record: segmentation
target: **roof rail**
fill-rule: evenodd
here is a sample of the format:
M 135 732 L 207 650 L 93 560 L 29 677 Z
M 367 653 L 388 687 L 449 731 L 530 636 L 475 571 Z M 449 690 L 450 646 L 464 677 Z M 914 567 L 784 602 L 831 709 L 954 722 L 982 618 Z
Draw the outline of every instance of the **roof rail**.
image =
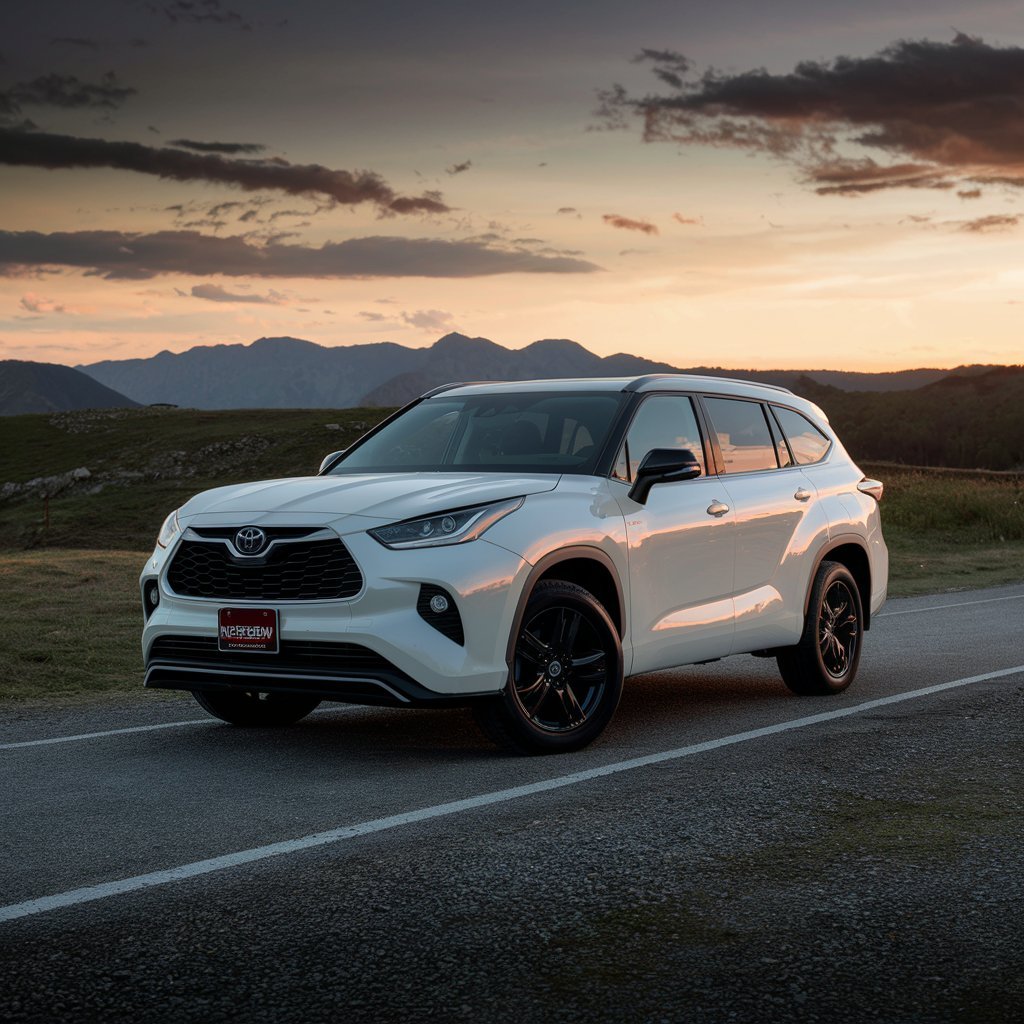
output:
M 682 376 L 679 374 L 658 373 L 660 374 L 649 374 L 636 378 L 623 387 L 623 392 L 635 392 L 642 386 L 647 383 L 662 379 L 667 379 Z
M 452 382 L 436 387 L 421 395 L 421 399 L 426 399 L 450 390 L 466 386 L 476 386 L 486 384 L 499 384 L 508 382 L 497 380 L 492 380 L 488 381 L 474 381 Z
M 708 374 L 679 374 L 664 373 L 645 375 L 635 379 L 626 385 L 622 390 L 626 392 L 635 392 L 648 383 L 660 380 L 686 378 L 701 380 L 712 380 L 727 383 L 751 385 L 771 389 L 787 394 L 793 394 L 792 390 L 782 386 L 749 379 L 727 377 Z

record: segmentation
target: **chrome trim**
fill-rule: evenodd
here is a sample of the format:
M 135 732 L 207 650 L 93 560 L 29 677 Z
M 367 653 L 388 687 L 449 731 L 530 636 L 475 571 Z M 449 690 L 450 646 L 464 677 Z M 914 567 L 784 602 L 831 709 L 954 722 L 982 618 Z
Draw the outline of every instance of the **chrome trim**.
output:
M 181 539 L 186 539 L 194 542 L 212 544 L 221 543 L 227 546 L 232 556 L 241 559 L 260 559 L 265 557 L 276 544 L 300 543 L 332 539 L 341 541 L 340 535 L 328 527 L 311 528 L 313 532 L 299 537 L 271 539 L 257 554 L 247 554 L 239 551 L 235 546 L 232 538 L 222 538 L 204 537 L 195 532 L 194 527 L 200 529 L 210 529 L 219 528 L 239 530 L 244 528 L 221 527 L 216 525 L 206 526 L 199 524 L 190 524 L 181 534 Z M 272 526 L 258 528 L 265 530 L 274 530 Z

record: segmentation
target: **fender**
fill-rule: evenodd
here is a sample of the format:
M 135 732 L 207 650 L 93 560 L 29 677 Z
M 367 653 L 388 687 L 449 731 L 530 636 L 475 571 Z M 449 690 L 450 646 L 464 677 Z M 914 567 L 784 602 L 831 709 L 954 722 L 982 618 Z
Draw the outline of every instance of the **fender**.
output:
M 608 571 L 615 585 L 622 621 L 617 628 L 621 639 L 624 634 L 627 611 L 620 579 L 612 559 L 600 548 L 589 545 L 575 545 L 550 552 L 537 561 L 532 568 L 522 589 L 512 623 L 506 653 L 506 661 L 511 672 L 515 642 L 519 633 L 527 602 L 538 580 L 554 566 L 562 562 L 577 559 L 585 559 L 599 563 Z
M 817 553 L 813 563 L 814 567 L 808 578 L 803 608 L 805 618 L 808 611 L 814 580 L 821 562 L 826 559 L 829 552 L 843 546 L 855 545 L 863 551 L 867 563 L 868 579 L 868 599 L 865 603 L 861 594 L 865 631 L 870 628 L 870 585 L 871 565 L 868 550 L 863 537 L 855 533 L 845 533 L 832 537 Z

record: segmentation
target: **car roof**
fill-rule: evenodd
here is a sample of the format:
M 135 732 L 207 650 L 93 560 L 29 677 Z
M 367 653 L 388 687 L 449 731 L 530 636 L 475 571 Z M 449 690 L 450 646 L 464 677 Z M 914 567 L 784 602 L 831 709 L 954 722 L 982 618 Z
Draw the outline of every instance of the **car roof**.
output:
M 783 387 L 749 380 L 703 375 L 666 373 L 624 377 L 604 377 L 501 381 L 455 382 L 433 389 L 421 397 L 430 398 L 439 395 L 477 396 L 492 393 L 514 394 L 533 392 L 628 392 L 641 393 L 678 391 L 699 392 L 703 394 L 742 397 L 776 402 L 808 412 L 826 424 L 829 420 L 818 406 Z

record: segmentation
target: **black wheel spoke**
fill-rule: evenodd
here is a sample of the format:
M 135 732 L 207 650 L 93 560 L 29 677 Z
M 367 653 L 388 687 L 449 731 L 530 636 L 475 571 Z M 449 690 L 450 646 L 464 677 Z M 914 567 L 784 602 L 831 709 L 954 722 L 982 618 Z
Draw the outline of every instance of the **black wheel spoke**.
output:
M 559 691 L 559 695 L 567 720 L 567 724 L 571 726 L 582 724 L 586 720 L 586 716 L 573 691 L 571 685 L 567 684 Z
M 596 651 L 588 654 L 572 658 L 571 665 L 573 669 L 577 669 L 589 666 L 595 664 L 605 657 L 604 651 Z
M 560 645 L 565 650 L 571 651 L 574 647 L 582 619 L 581 613 L 570 610 L 563 609 L 562 621 L 560 632 Z
M 521 697 L 526 697 L 540 688 L 545 681 L 546 677 L 545 673 L 542 671 L 537 674 L 535 681 L 529 685 L 524 687 L 517 687 L 517 691 Z
M 520 655 L 538 664 L 545 662 L 550 658 L 552 651 L 550 647 L 529 631 L 524 629 L 520 636 L 519 651 Z
M 533 693 L 533 699 L 523 704 L 531 718 L 536 716 L 541 706 L 544 702 L 551 690 L 551 685 L 546 677 L 542 677 L 540 687 Z

